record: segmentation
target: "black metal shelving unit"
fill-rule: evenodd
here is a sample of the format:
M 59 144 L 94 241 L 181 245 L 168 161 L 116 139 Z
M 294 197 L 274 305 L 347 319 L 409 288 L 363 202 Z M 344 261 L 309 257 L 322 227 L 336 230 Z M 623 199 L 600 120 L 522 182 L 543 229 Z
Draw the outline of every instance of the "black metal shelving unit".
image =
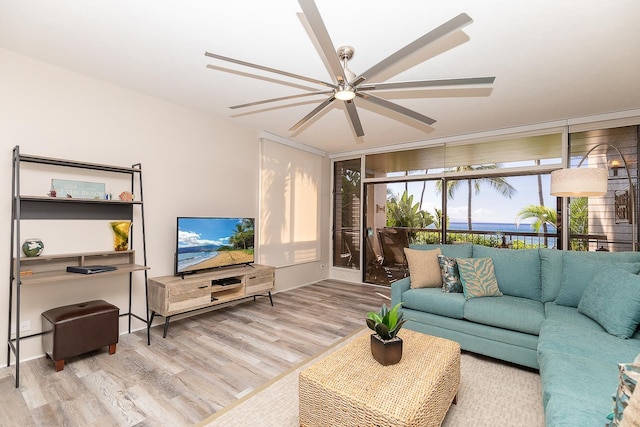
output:
M 12 173 L 12 208 L 9 292 L 7 366 L 10 366 L 12 351 L 15 357 L 16 387 L 19 387 L 20 359 L 20 340 L 43 335 L 39 333 L 22 336 L 20 332 L 21 298 L 21 286 L 39 283 L 52 283 L 79 278 L 76 273 L 67 273 L 64 264 L 74 262 L 82 264 L 85 258 L 91 262 L 98 260 L 112 261 L 118 264 L 118 270 L 98 275 L 100 277 L 116 274 L 129 274 L 129 302 L 127 312 L 120 315 L 128 317 L 128 331 L 131 332 L 131 323 L 133 318 L 145 322 L 147 333 L 147 343 L 150 344 L 148 292 L 148 270 L 147 263 L 141 164 L 135 164 L 130 167 L 122 167 L 21 154 L 18 146 L 13 148 Z M 29 220 L 133 220 L 135 208 L 140 210 L 143 264 L 135 264 L 135 252 L 98 252 L 75 254 L 50 255 L 40 258 L 25 258 L 21 253 L 21 221 Z M 136 194 L 137 200 L 131 201 L 32 196 L 22 195 L 20 189 L 21 171 L 20 167 L 22 163 L 32 163 L 66 168 L 83 169 L 129 175 L 131 182 L 131 193 Z M 145 315 L 141 316 L 132 312 L 133 273 L 144 271 Z M 25 276 L 21 275 L 23 265 L 36 265 L 41 262 L 43 264 L 61 265 L 60 270 L 47 271 L 43 272 L 37 271 Z M 134 233 L 131 233 L 129 244 L 133 245 Z M 88 275 L 82 279 L 92 279 Z M 14 323 L 15 330 L 11 331 Z

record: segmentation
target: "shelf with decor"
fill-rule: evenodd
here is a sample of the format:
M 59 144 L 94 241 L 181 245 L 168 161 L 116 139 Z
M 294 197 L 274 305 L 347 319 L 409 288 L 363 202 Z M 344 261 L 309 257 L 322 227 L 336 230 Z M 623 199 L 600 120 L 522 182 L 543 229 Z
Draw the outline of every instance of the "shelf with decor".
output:
M 147 343 L 150 345 L 148 291 L 148 281 L 142 184 L 142 169 L 140 163 L 125 167 L 21 154 L 17 145 L 13 150 L 11 242 L 8 323 L 7 367 L 10 363 L 12 351 L 15 357 L 16 387 L 19 387 L 20 359 L 20 340 L 43 335 L 39 333 L 22 336 L 20 331 L 21 307 L 28 295 L 21 295 L 22 286 L 46 285 L 122 275 L 128 275 L 128 306 L 120 316 L 128 316 L 128 331 L 131 332 L 132 318 L 144 322 L 147 332 Z M 125 250 L 97 251 L 27 256 L 21 249 L 22 242 L 21 233 L 25 221 L 46 221 L 50 220 L 106 220 L 122 222 L 126 227 Z M 36 168 L 51 168 L 55 170 L 62 168 L 80 170 L 81 175 L 86 174 L 81 170 L 88 170 L 87 175 L 93 177 L 104 173 L 110 176 L 114 174 L 130 185 L 130 191 L 121 192 L 121 199 L 114 199 L 105 192 L 99 197 L 75 197 L 66 191 L 54 192 L 52 179 L 52 190 L 47 197 L 22 193 L 21 186 L 24 175 L 35 171 L 23 167 L 25 163 L 36 164 Z M 132 312 L 133 273 L 144 273 L 145 314 L 141 315 Z M 129 227 L 135 216 L 140 220 L 142 255 L 140 260 L 136 260 L 136 251 L 127 249 L 133 244 L 134 233 L 129 234 Z M 67 271 L 67 267 L 86 267 L 90 266 L 108 266 L 111 270 L 88 274 L 82 274 Z M 97 184 L 76 181 L 81 184 Z
M 22 258 L 19 271 L 21 279 L 21 286 L 76 280 L 86 279 L 88 275 L 69 272 L 65 269 L 69 266 L 76 266 L 107 265 L 116 267 L 117 270 L 94 273 L 100 277 L 130 273 L 149 269 L 149 267 L 135 263 L 135 250 L 123 251 L 89 252 L 85 253 L 54 255 L 48 255 Z M 18 260 L 14 257 L 14 265 Z

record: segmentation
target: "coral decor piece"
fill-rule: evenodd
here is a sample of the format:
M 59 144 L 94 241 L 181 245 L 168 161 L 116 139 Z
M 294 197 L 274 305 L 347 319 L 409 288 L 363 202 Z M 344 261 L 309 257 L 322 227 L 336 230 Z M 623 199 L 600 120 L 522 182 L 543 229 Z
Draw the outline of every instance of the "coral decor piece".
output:
M 132 201 L 134 200 L 134 196 L 131 192 L 127 191 L 123 191 L 119 196 L 120 200 L 125 201 Z

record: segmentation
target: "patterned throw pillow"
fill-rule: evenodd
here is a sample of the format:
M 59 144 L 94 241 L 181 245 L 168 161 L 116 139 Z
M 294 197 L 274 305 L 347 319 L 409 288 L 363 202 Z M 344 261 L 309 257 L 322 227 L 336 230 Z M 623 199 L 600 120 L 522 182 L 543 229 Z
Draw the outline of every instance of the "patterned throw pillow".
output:
M 503 295 L 499 289 L 495 273 L 493 262 L 491 258 L 468 258 L 470 259 L 456 258 L 458 264 L 464 295 L 467 300 L 478 297 L 499 296 Z
M 434 288 L 442 286 L 442 277 L 440 273 L 440 269 L 436 255 L 442 254 L 439 248 L 432 250 L 417 250 L 408 248 L 404 248 L 404 250 L 408 265 L 411 279 L 411 288 Z
M 463 289 L 457 262 L 455 258 L 442 255 L 436 255 L 440 266 L 443 284 L 442 291 L 448 293 L 462 293 Z
M 637 383 L 640 378 L 640 363 L 633 363 L 629 364 L 619 364 L 619 383 L 616 394 L 613 398 L 613 419 L 611 423 L 607 424 L 609 426 L 619 426 L 624 418 L 624 410 L 628 405 L 630 399 L 634 392 Z

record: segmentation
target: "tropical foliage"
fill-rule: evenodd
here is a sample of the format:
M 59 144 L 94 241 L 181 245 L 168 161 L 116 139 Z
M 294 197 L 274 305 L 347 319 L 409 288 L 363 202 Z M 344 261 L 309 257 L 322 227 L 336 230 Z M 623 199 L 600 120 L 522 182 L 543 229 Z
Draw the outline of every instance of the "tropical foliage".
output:
M 254 240 L 254 219 L 244 219 L 236 225 L 236 229 L 231 237 L 229 242 L 232 247 L 232 249 L 253 250 Z
M 518 220 L 534 218 L 535 220 L 531 225 L 533 231 L 539 233 L 545 224 L 551 225 L 555 227 L 557 223 L 557 212 L 553 209 L 545 206 L 537 205 L 527 205 L 518 212 Z M 570 235 L 583 235 L 588 234 L 588 199 L 585 197 L 571 198 L 569 221 Z M 588 241 L 584 239 L 571 239 L 571 250 L 588 250 Z
M 570 235 L 588 234 L 589 230 L 588 221 L 588 199 L 584 196 L 579 198 L 572 198 L 570 205 L 570 222 L 569 226 L 570 230 Z M 588 240 L 582 239 L 571 239 L 570 244 L 572 250 L 581 250 L 583 251 L 588 250 Z
M 392 196 L 387 200 L 386 209 L 386 225 L 389 227 L 401 227 L 426 228 L 434 223 L 434 217 L 429 213 L 420 209 L 420 203 L 413 203 L 413 195 L 408 195 L 406 189 L 400 197 Z

